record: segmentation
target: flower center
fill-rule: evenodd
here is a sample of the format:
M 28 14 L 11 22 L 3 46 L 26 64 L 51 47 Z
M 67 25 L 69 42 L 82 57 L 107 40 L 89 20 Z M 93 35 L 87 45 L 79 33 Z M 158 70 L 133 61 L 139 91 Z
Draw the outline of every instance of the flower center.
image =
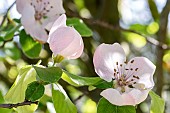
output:
M 48 17 L 47 15 L 51 10 L 53 7 L 50 3 L 50 1 L 44 0 L 31 0 L 30 3 L 30 5 L 34 7 L 35 13 L 35 15 L 34 16 L 36 21 L 40 21 L 41 23 L 41 19 L 44 19 Z
M 116 68 L 114 68 L 114 77 L 116 82 L 115 86 L 116 84 L 116 89 L 117 87 L 121 88 L 121 91 L 122 93 L 125 92 L 125 87 L 128 86 L 129 88 L 133 88 L 136 86 L 134 86 L 139 79 L 140 79 L 139 76 L 136 75 L 136 74 L 139 69 L 140 68 L 134 67 L 132 69 L 131 64 L 135 63 L 134 62 L 134 60 L 130 61 L 132 62 L 128 62 L 130 63 L 128 68 L 126 68 L 127 62 L 124 62 L 124 64 L 119 64 L 119 62 L 116 62 Z

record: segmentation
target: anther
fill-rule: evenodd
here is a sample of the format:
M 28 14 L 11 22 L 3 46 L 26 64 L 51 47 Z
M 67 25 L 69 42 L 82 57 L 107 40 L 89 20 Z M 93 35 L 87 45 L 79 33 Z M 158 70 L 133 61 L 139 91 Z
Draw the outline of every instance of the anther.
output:
M 129 63 L 133 63 L 135 61 L 133 60 Z
M 129 69 L 132 71 L 133 69 L 134 68 Z
M 114 72 L 116 72 L 116 69 L 114 69 Z
M 129 88 L 135 88 L 131 85 L 128 85 Z
M 140 79 L 138 76 L 133 75 L 133 78 Z
M 137 71 L 139 69 L 137 68 L 134 70 Z
M 116 65 L 118 65 L 118 62 L 116 62 Z
M 130 69 L 126 69 L 124 70 L 128 70 Z

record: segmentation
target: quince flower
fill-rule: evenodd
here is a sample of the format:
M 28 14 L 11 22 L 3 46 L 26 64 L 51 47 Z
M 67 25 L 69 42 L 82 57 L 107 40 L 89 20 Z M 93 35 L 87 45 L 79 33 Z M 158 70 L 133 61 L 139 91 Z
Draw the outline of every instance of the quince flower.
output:
M 114 43 L 113 45 L 106 44 L 102 44 L 95 50 L 93 61 L 96 73 L 103 79 L 109 82 L 113 80 L 114 86 L 114 88 L 109 88 L 101 92 L 101 95 L 111 103 L 115 105 L 121 106 L 126 105 L 131 105 L 135 106 L 135 105 L 140 103 L 146 99 L 150 90 L 152 89 L 154 85 L 153 76 L 156 67 L 155 66 L 151 61 L 144 57 L 136 57 L 132 59 L 128 62 L 126 62 L 126 58 L 125 53 L 123 49 L 118 43 Z
M 46 42 L 48 38 L 48 34 L 47 34 L 46 30 L 50 30 L 51 27 L 54 22 L 60 15 L 61 14 L 65 13 L 65 11 L 62 5 L 62 0 L 16 0 L 16 4 L 18 12 L 22 15 L 21 18 L 21 22 L 25 29 L 26 33 L 31 35 L 34 39 L 39 41 L 40 42 L 44 43 Z
M 66 15 L 64 14 L 62 14 L 54 23 L 50 31 L 49 36 L 48 42 L 51 50 L 52 50 L 54 56 L 60 55 L 61 56 L 68 59 L 75 59 L 81 56 L 82 52 L 83 52 L 84 46 L 82 38 L 80 34 L 72 27 L 70 27 L 66 26 Z

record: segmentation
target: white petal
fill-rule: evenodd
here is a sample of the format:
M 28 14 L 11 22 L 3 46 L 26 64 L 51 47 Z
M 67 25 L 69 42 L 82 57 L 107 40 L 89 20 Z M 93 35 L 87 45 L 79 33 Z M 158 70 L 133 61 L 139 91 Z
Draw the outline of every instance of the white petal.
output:
M 128 79 L 131 79 L 133 75 L 137 76 L 139 77 L 139 81 L 138 78 L 136 82 L 139 83 L 144 84 L 145 86 L 145 88 L 152 88 L 154 86 L 153 75 L 155 71 L 156 67 L 150 60 L 144 57 L 136 57 L 132 59 L 128 62 L 127 67 L 129 68 L 133 68 L 133 72 L 129 73 L 131 72 L 127 72 L 132 76 Z M 132 64 L 131 61 L 134 60 L 134 61 Z M 136 72 L 135 69 L 138 68 L 138 69 Z
M 118 106 L 131 105 L 135 106 L 135 105 L 140 103 L 144 101 L 147 97 L 150 90 L 144 90 L 132 89 L 130 92 L 126 93 L 127 92 L 120 94 L 121 93 L 117 90 L 112 88 L 108 88 L 110 89 L 107 89 L 101 92 L 101 96 L 102 96 L 106 99 L 111 103 Z
M 125 53 L 123 49 L 118 43 L 114 43 L 113 45 L 107 44 L 102 44 L 98 46 L 94 54 L 93 61 L 96 73 L 103 79 L 109 82 L 114 78 L 114 69 L 120 68 L 120 64 L 124 64 L 125 60 L 126 60 Z M 118 62 L 119 63 L 117 67 L 116 62 Z
M 17 10 L 21 15 L 22 13 L 22 12 L 25 7 L 25 5 L 28 5 L 29 3 L 29 1 L 27 0 L 16 0 L 16 6 Z
M 63 0 L 49 0 L 49 4 L 46 8 L 46 9 L 50 9 L 50 10 L 47 14 L 47 16 L 52 17 L 50 16 L 58 15 L 59 17 L 60 14 L 64 14 L 65 12 L 64 8 L 63 7 Z M 54 8 L 51 8 L 52 7 Z
M 49 40 L 49 44 L 50 48 L 55 56 L 58 54 L 64 56 L 66 58 L 70 59 L 74 59 L 80 57 L 81 53 L 82 54 L 84 46 L 82 39 L 80 35 L 74 28 L 70 27 L 63 27 L 59 28 L 50 35 Z
M 55 29 L 56 30 L 60 27 L 66 27 L 66 15 L 64 14 L 62 14 L 54 23 L 51 28 L 49 33 L 49 37 L 52 33 L 53 34 L 54 31 L 55 33 Z M 49 40 L 48 41 L 49 43 Z
M 35 39 L 41 42 L 45 43 L 47 40 L 48 36 L 44 28 L 37 22 L 35 20 L 34 16 L 35 12 L 32 6 L 28 5 L 25 5 L 25 9 L 24 7 L 23 12 L 21 19 L 21 22 L 24 27 L 25 30 L 27 34 L 29 34 Z

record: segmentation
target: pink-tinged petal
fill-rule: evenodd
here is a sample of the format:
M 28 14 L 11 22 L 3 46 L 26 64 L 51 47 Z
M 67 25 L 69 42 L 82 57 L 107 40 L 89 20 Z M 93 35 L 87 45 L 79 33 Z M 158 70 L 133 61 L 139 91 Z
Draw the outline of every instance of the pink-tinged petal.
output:
M 46 8 L 51 10 L 47 13 L 48 18 L 49 17 L 54 16 L 54 15 L 58 15 L 59 17 L 60 14 L 64 14 L 65 12 L 64 8 L 63 7 L 63 0 L 50 0 L 49 3 L 49 4 Z
M 110 89 L 107 89 L 103 91 L 102 91 L 100 95 L 104 97 L 106 99 L 111 103 L 118 106 L 131 105 L 135 106 L 135 105 L 140 103 L 144 101 L 147 97 L 150 90 L 143 90 L 133 89 L 127 93 L 127 92 L 120 94 L 121 93 L 117 90 L 112 88 L 108 88 Z
M 124 64 L 124 63 L 126 60 L 125 53 L 123 49 L 118 43 L 114 43 L 113 45 L 107 44 L 102 44 L 98 46 L 94 54 L 93 61 L 96 73 L 103 79 L 109 82 L 114 78 L 114 70 L 117 69 L 118 71 L 118 68 L 121 69 L 120 66 L 120 64 Z M 119 63 L 118 64 L 118 65 L 115 64 Z
M 52 33 L 53 35 L 53 31 L 54 32 L 60 27 L 66 27 L 66 15 L 64 14 L 62 14 L 54 23 L 51 29 L 50 28 L 49 37 Z M 49 40 L 48 41 L 49 43 Z
M 21 22 L 24 27 L 25 30 L 27 34 L 30 34 L 34 39 L 39 41 L 43 43 L 45 43 L 47 40 L 48 36 L 44 28 L 39 23 L 35 21 L 34 17 L 35 11 L 31 5 L 27 4 L 23 10 L 23 13 L 21 18 Z
M 52 27 L 54 23 L 60 16 L 59 15 L 55 15 L 53 16 L 48 18 L 41 21 L 42 23 L 43 28 L 44 28 L 49 31 L 50 31 L 50 30 Z
M 16 0 L 16 6 L 17 10 L 21 15 L 23 10 L 24 10 L 25 6 L 25 5 L 29 4 L 29 1 L 27 0 Z
M 127 75 L 132 76 L 128 78 L 131 79 L 133 76 L 134 75 L 139 77 L 140 78 L 135 80 L 138 80 L 135 82 L 140 83 L 145 85 L 145 88 L 152 88 L 154 86 L 153 75 L 155 71 L 156 67 L 150 60 L 144 57 L 136 57 L 132 59 L 128 62 L 127 67 L 128 68 L 133 68 L 133 71 L 131 72 L 126 72 L 130 74 Z M 133 63 L 130 62 L 133 61 Z M 134 70 L 137 69 L 137 71 Z
M 61 55 L 66 58 L 70 59 L 74 59 L 78 58 L 82 54 L 84 47 L 83 41 L 80 35 L 74 28 L 70 27 L 63 27 L 59 28 L 51 34 L 50 33 L 49 40 L 49 44 L 50 48 L 55 56 L 58 54 Z

